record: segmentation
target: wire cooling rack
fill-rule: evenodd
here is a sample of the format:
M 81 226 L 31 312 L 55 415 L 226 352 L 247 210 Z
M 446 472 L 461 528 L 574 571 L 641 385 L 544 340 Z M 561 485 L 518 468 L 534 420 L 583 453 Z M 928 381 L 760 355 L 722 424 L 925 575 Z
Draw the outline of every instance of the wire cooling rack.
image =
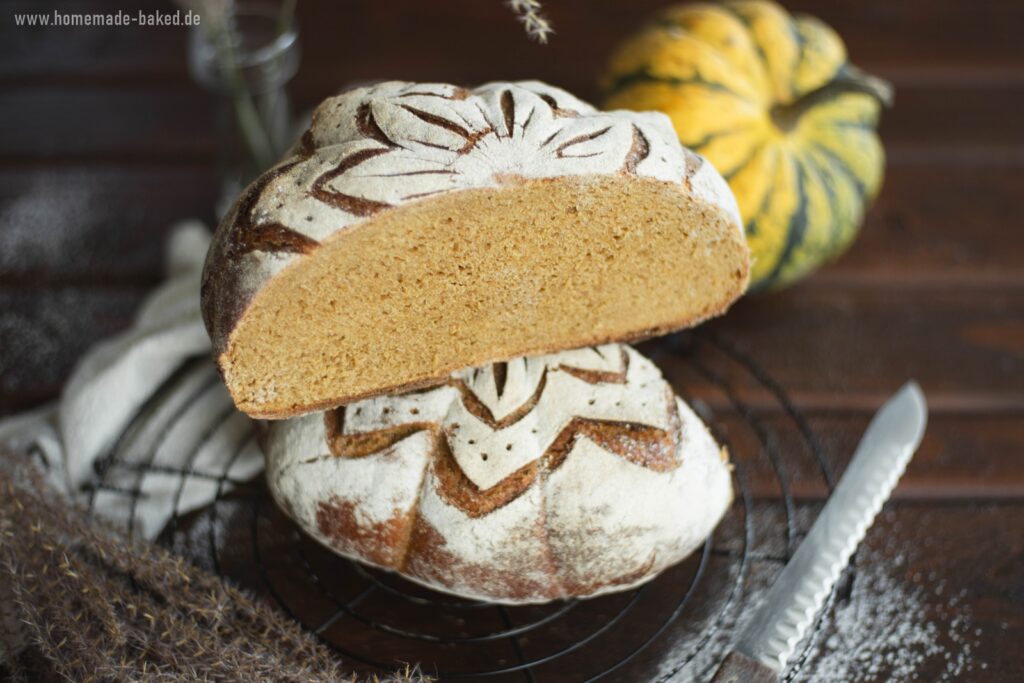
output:
M 382 673 L 407 663 L 419 663 L 425 672 L 446 680 L 542 683 L 568 681 L 659 681 L 706 680 L 722 658 L 761 589 L 770 584 L 795 549 L 810 520 L 800 515 L 792 494 L 794 472 L 810 473 L 830 491 L 834 480 L 818 440 L 782 388 L 732 342 L 703 330 L 678 334 L 645 345 L 641 350 L 659 365 L 679 393 L 695 407 L 733 457 L 736 500 L 712 537 L 691 557 L 640 588 L 595 599 L 516 607 L 456 599 L 334 555 L 306 536 L 277 509 L 260 476 L 243 480 L 232 474 L 235 463 L 254 442 L 251 428 L 236 441 L 234 454 L 220 471 L 203 471 L 188 457 L 189 467 L 170 471 L 126 455 L 129 435 L 98 465 L 96 490 L 127 497 L 131 516 L 144 490 L 124 483 L 123 468 L 135 468 L 140 483 L 147 472 L 180 477 L 172 513 L 159 541 L 198 564 L 265 597 L 332 648 L 349 665 L 360 671 Z M 215 503 L 187 514 L 178 509 L 186 479 L 203 480 L 215 488 Z M 797 676 L 831 612 L 836 595 L 834 590 L 811 634 L 792 661 L 787 678 Z M 196 397 L 219 381 L 203 358 L 178 374 L 193 373 Z M 189 402 L 176 409 L 149 448 L 157 449 Z M 151 413 L 163 398 L 159 392 L 142 411 Z M 232 417 L 230 408 L 212 418 L 211 424 Z M 757 407 L 746 397 L 759 397 Z

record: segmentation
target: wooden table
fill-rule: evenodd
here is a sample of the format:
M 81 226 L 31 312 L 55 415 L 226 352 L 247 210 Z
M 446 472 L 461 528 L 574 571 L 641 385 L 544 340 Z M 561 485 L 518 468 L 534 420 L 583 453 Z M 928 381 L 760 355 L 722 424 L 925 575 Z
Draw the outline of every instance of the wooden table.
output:
M 858 580 L 829 617 L 831 623 L 797 679 L 1024 681 L 1024 186 L 1024 4 L 1016 0 L 836 0 L 793 0 L 791 7 L 819 15 L 844 35 L 854 62 L 896 84 L 896 107 L 884 115 L 882 132 L 889 159 L 885 185 L 854 248 L 839 261 L 789 291 L 747 299 L 702 334 L 727 341 L 784 389 L 836 470 L 841 471 L 873 411 L 910 376 L 920 381 L 931 405 L 930 427 L 917 457 L 857 556 Z M 211 101 L 186 75 L 183 29 L 16 29 L 14 11 L 50 11 L 52 3 L 3 2 L 0 15 L 0 414 L 27 409 L 54 398 L 78 355 L 94 341 L 125 327 L 142 296 L 159 280 L 163 238 L 174 221 L 193 215 L 210 220 L 217 187 Z M 501 78 L 540 78 L 593 98 L 595 73 L 616 40 L 663 2 L 552 0 L 546 3 L 558 33 L 547 48 L 528 43 L 499 0 L 449 0 L 437 2 L 303 1 L 300 6 L 304 61 L 293 91 L 298 104 L 308 106 L 349 80 L 390 77 L 472 83 Z M 697 379 L 686 380 L 667 356 L 665 373 L 693 395 L 706 396 L 724 429 L 742 417 Z M 769 391 L 753 387 L 738 398 L 770 428 L 787 420 Z M 791 487 L 798 505 L 811 511 L 827 492 L 819 477 L 794 472 Z M 90 2 L 60 4 L 72 11 L 108 11 L 128 3 Z M 772 488 L 754 472 L 753 487 L 758 496 L 772 497 Z M 166 10 L 171 5 L 145 0 L 135 5 Z

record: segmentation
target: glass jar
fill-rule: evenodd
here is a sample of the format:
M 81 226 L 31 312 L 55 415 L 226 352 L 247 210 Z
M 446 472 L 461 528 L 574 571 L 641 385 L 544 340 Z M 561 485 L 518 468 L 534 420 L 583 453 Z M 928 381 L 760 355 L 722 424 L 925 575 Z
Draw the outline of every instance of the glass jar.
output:
M 291 111 L 286 86 L 297 72 L 300 56 L 297 27 L 291 15 L 291 3 L 284 3 L 284 10 L 268 3 L 242 1 L 233 2 L 225 16 L 203 16 L 199 26 L 191 27 L 188 44 L 189 68 L 193 78 L 217 96 L 215 111 L 221 186 L 217 209 L 220 216 L 224 214 L 245 186 L 277 161 L 293 142 Z

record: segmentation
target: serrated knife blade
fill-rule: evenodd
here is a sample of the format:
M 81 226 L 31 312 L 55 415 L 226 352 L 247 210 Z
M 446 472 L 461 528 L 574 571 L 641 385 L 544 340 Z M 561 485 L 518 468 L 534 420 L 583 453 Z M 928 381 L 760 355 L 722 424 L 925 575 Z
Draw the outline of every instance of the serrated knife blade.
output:
M 763 603 L 741 633 L 733 649 L 716 673 L 713 683 L 765 683 L 776 681 L 816 616 L 842 571 L 906 468 L 922 438 L 927 420 L 927 407 L 922 391 L 916 382 L 910 381 L 885 404 L 873 418 L 845 472 L 808 534 L 768 591 Z

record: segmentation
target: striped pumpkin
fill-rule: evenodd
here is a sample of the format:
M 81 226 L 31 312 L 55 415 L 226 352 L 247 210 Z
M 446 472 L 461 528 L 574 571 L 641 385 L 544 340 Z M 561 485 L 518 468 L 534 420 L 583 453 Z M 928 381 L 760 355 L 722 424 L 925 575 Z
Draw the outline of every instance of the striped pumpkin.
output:
M 811 16 L 791 15 L 775 3 L 764 0 L 743 0 L 712 4 L 694 4 L 672 7 L 627 41 L 614 53 L 602 82 L 606 109 L 662 110 L 671 118 L 682 143 L 707 157 L 730 183 L 738 201 L 755 261 L 752 274 L 753 287 L 770 288 L 789 284 L 843 251 L 852 242 L 861 224 L 866 204 L 877 194 L 883 174 L 884 152 L 875 131 L 881 107 L 891 96 L 889 85 L 850 66 L 841 38 L 828 26 Z

